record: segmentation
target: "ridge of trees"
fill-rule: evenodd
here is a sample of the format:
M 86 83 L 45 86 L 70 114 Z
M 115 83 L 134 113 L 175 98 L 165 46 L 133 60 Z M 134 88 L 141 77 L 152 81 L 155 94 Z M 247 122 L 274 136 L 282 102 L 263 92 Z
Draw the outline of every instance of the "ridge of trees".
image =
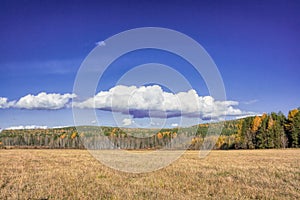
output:
M 168 148 L 173 149 L 179 148 L 200 149 L 208 141 L 213 141 L 214 145 L 213 149 L 262 149 L 285 148 L 300 148 L 300 108 L 289 111 L 287 118 L 282 112 L 267 114 L 222 122 L 206 124 L 201 124 L 191 127 L 185 128 L 159 129 L 145 129 L 129 128 L 84 126 L 78 127 L 71 127 L 48 129 L 3 130 L 0 134 L 0 147 L 37 148 L 74 148 L 109 149 L 115 148 L 128 149 L 151 149 Z M 181 138 L 190 138 L 189 143 L 183 142 Z M 222 130 L 220 135 L 210 134 L 219 131 L 221 126 Z

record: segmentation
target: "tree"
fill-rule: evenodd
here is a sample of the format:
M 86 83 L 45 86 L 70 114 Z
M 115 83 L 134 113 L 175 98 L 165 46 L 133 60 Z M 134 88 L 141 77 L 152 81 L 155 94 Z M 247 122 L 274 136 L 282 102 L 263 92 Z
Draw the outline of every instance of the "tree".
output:
M 287 134 L 287 135 L 289 142 L 289 147 L 296 147 L 294 148 L 300 147 L 299 142 L 300 144 L 300 114 L 299 109 L 294 109 L 289 112 L 288 117 L 286 121 L 285 127 Z
M 266 148 L 266 144 L 267 134 L 266 135 L 267 130 L 267 126 L 268 118 L 266 114 L 264 113 L 261 118 L 262 120 L 261 125 L 258 130 L 255 137 L 256 141 L 256 148 L 262 149 Z
M 258 129 L 261 125 L 262 120 L 260 116 L 256 116 L 253 120 L 252 128 L 251 129 L 253 133 L 256 133 Z

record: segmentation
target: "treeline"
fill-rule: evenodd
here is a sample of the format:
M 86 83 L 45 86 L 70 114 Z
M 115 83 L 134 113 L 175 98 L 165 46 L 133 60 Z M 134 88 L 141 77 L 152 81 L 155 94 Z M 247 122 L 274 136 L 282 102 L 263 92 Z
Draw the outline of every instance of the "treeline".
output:
M 77 149 L 85 148 L 92 149 L 145 149 L 155 149 L 165 147 L 170 147 L 172 138 L 176 137 L 176 133 L 178 129 L 164 129 L 160 130 L 156 129 L 123 129 L 115 127 L 106 127 L 84 126 L 79 127 L 72 127 L 49 129 L 34 129 L 12 130 L 3 130 L 0 134 L 0 147 L 5 148 L 31 148 L 68 149 L 72 148 Z
M 12 130 L 3 130 L 0 134 L 0 148 L 2 145 L 2 148 L 8 147 L 31 148 L 84 148 L 84 147 L 80 139 L 75 127 L 65 127 L 67 128 L 47 129 L 34 129 Z
M 276 113 L 272 112 L 271 114 L 264 114 L 261 116 L 249 117 L 237 120 L 230 121 L 224 122 L 224 127 L 221 134 L 219 138 L 215 138 L 216 142 L 215 149 L 261 149 L 284 148 L 300 148 L 300 108 L 289 111 L 287 118 L 282 112 Z M 205 134 L 206 131 L 202 128 L 198 129 L 201 133 L 192 140 L 191 149 L 197 149 L 201 146 L 206 135 Z M 200 123 L 199 127 L 207 126 L 209 125 L 201 125 Z
M 78 149 L 82 148 L 97 149 L 158 149 L 162 148 L 171 149 L 180 149 L 184 148 L 195 149 L 200 149 L 209 142 L 214 145 L 213 149 L 260 149 L 283 148 L 300 148 L 300 108 L 289 111 L 287 118 L 282 112 L 260 115 L 262 116 L 249 117 L 241 119 L 209 124 L 202 124 L 187 128 L 159 129 L 139 129 L 108 127 L 94 127 L 88 126 L 59 128 L 53 129 L 10 130 L 3 130 L 0 134 L 0 147 L 39 148 L 74 148 Z M 211 134 L 219 131 L 221 126 L 222 130 L 221 135 Z

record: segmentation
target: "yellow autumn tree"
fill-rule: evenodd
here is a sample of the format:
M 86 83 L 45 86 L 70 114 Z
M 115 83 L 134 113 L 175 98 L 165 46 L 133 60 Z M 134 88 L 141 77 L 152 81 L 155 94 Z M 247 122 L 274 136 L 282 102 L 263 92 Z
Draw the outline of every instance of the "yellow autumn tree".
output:
M 159 139 L 162 139 L 163 138 L 163 134 L 159 132 L 157 135 L 158 140 Z
M 295 110 L 291 110 L 288 115 L 288 119 L 290 119 L 290 120 L 294 118 L 295 116 L 299 111 L 298 109 L 293 109 Z
M 221 136 L 219 137 L 218 138 L 218 139 L 215 145 L 217 149 L 220 149 L 225 142 L 226 138 L 226 136 Z
M 169 137 L 170 133 L 169 131 L 164 131 L 166 132 L 162 132 L 163 136 L 165 137 Z
M 251 132 L 256 132 L 259 128 L 261 125 L 262 120 L 260 116 L 256 116 L 253 120 L 252 126 L 251 130 L 253 131 Z
M 75 132 L 73 132 L 71 136 L 71 139 L 73 139 L 77 137 L 77 133 Z

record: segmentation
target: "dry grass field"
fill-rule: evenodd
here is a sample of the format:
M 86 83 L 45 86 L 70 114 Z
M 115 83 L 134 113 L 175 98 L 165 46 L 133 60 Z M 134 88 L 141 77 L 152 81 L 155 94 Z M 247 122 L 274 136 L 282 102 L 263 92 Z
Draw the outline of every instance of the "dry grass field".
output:
M 0 150 L 0 199 L 300 199 L 300 149 L 278 150 L 251 150 L 213 151 L 205 158 L 199 160 L 197 151 L 188 151 L 177 161 L 165 168 L 154 172 L 142 174 L 132 174 L 113 170 L 103 165 L 96 160 L 85 150 L 29 150 L 14 149 L 10 150 Z

